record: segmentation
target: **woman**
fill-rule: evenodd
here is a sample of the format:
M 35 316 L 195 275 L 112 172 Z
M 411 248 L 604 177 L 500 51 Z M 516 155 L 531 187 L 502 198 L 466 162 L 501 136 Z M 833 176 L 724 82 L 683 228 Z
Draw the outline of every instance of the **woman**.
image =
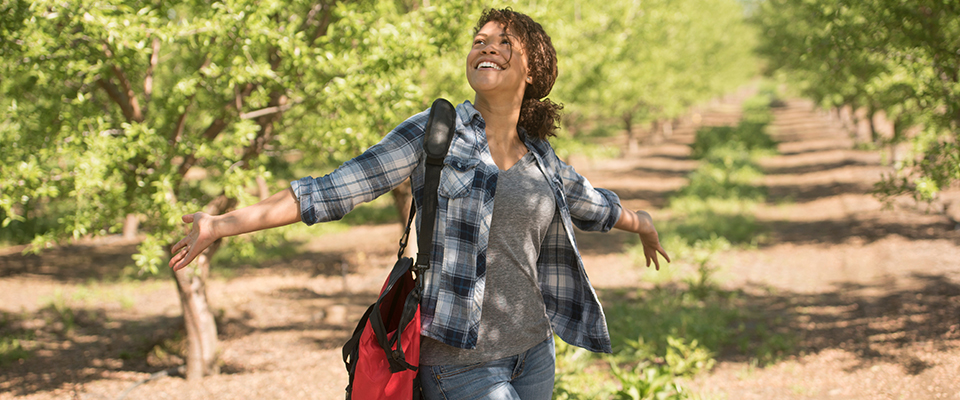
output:
M 424 277 L 425 292 L 421 303 L 422 335 L 420 378 L 426 399 L 469 399 L 492 398 L 550 399 L 554 380 L 554 332 L 566 342 L 595 351 L 610 352 L 611 348 L 602 309 L 585 274 L 572 230 L 574 225 L 584 230 L 605 231 L 615 228 L 639 233 L 647 263 L 659 267 L 658 252 L 669 262 L 648 212 L 624 212 L 615 193 L 592 187 L 588 181 L 558 159 L 546 139 L 555 135 L 561 107 L 546 99 L 557 77 L 556 54 L 548 35 L 530 17 L 507 9 L 485 11 L 476 25 L 473 45 L 466 58 L 466 77 L 475 92 L 475 100 L 457 105 L 456 131 L 441 174 L 432 264 Z M 182 217 L 185 223 L 194 223 L 190 234 L 173 247 L 172 269 L 182 269 L 218 238 L 304 221 L 308 224 L 339 219 L 357 204 L 374 199 L 411 177 L 416 199 L 421 199 L 423 185 L 422 144 L 427 110 L 403 122 L 376 145 L 327 176 L 295 180 L 289 188 L 257 204 L 219 216 L 198 213 Z

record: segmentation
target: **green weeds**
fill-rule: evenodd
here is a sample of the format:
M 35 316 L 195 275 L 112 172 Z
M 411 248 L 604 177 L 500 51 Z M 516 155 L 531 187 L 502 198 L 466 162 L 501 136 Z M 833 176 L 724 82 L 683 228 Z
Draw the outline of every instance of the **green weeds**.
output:
M 4 367 L 10 364 L 24 360 L 30 357 L 31 353 L 24 344 L 24 341 L 29 341 L 32 335 L 28 332 L 24 332 L 11 326 L 6 313 L 0 312 L 0 367 Z
M 566 135 L 559 135 L 549 140 L 558 157 L 563 160 L 567 160 L 572 155 L 577 155 L 592 159 L 613 158 L 619 153 L 619 149 L 611 147 L 600 145 L 591 140 L 584 140 Z
M 29 351 L 25 350 L 19 338 L 5 336 L 0 338 L 0 367 L 4 367 L 15 362 L 28 358 L 31 354 Z

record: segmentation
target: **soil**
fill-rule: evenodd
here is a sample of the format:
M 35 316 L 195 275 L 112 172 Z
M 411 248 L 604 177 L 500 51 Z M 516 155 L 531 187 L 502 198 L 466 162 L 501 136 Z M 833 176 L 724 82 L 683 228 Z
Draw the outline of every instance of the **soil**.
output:
M 735 354 L 719 354 L 717 365 L 688 384 L 705 399 L 960 399 L 960 216 L 960 192 L 953 190 L 931 205 L 898 198 L 886 207 L 870 193 L 873 183 L 889 170 L 878 151 L 856 150 L 854 139 L 835 121 L 805 100 L 791 100 L 776 109 L 772 132 L 779 141 L 780 154 L 762 161 L 769 198 L 755 213 L 765 232 L 756 249 L 728 251 L 718 256 L 718 280 L 725 288 L 743 290 L 753 308 L 763 310 L 798 337 L 793 351 L 780 361 L 763 366 Z M 393 261 L 401 227 L 392 224 L 360 226 L 308 240 L 293 256 L 258 266 L 241 266 L 215 273 L 207 288 L 212 307 L 219 311 L 222 373 L 192 384 L 177 376 L 163 376 L 135 385 L 182 362 L 175 354 L 183 344 L 179 302 L 172 279 L 116 280 L 117 271 L 129 266 L 136 244 L 114 239 L 81 242 L 25 257 L 18 246 L 0 250 L 0 338 L 18 337 L 31 354 L 21 360 L 0 358 L 0 399 L 156 399 L 342 398 L 346 377 L 339 351 L 359 316 L 372 300 Z M 658 219 L 669 195 L 684 184 L 686 174 L 696 167 L 687 147 L 697 126 L 736 124 L 744 92 L 711 103 L 681 122 L 669 137 L 648 138 L 639 153 L 612 160 L 570 160 L 594 185 L 617 191 L 626 207 L 647 209 Z M 659 272 L 634 265 L 624 249 L 633 242 L 629 234 L 577 233 L 589 275 L 598 289 L 642 287 L 645 275 Z M 625 139 L 610 138 L 617 147 Z M 679 262 L 664 269 L 683 267 Z

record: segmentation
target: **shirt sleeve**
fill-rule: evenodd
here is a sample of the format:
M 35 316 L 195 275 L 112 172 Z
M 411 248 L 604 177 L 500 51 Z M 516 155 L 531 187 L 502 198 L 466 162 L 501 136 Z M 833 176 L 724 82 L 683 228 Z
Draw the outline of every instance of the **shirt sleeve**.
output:
M 371 147 L 360 155 L 344 163 L 330 174 L 317 178 L 309 176 L 291 182 L 291 187 L 299 202 L 302 221 L 308 225 L 340 219 L 358 205 L 372 200 L 396 187 L 412 174 L 422 157 L 422 143 L 427 117 L 427 111 L 411 117 L 389 133 L 377 144 Z
M 573 167 L 566 164 L 558 159 L 560 174 L 564 188 L 564 192 L 574 225 L 583 230 L 606 232 L 612 229 L 620 217 L 622 210 L 619 197 L 613 192 L 606 189 L 594 188 L 587 179 L 575 171 Z

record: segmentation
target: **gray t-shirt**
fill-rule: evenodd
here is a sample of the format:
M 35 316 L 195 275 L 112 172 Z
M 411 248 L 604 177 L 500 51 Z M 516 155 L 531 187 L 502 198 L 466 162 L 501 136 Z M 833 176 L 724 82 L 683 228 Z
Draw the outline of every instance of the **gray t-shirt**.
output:
M 487 252 L 486 280 L 477 349 L 460 349 L 427 337 L 422 337 L 420 361 L 421 365 L 464 365 L 494 360 L 519 354 L 547 339 L 552 332 L 539 286 L 536 265 L 541 244 L 557 209 L 551 188 L 537 165 L 532 153 L 528 153 L 509 170 L 499 172 Z

